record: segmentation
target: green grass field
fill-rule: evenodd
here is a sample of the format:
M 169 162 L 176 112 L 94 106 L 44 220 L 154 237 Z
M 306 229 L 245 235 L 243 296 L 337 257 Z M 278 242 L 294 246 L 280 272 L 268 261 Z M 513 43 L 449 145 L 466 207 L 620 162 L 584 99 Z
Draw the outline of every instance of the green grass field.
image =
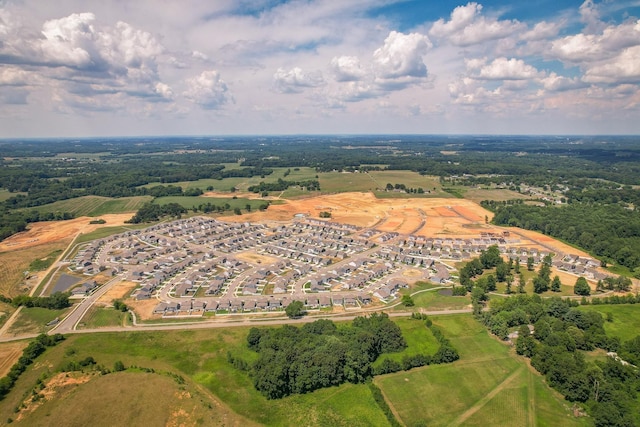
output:
M 385 358 L 399 362 L 406 356 L 412 356 L 418 354 L 426 354 L 431 355 L 435 354 L 440 345 L 431 332 L 426 326 L 424 321 L 408 318 L 397 318 L 393 321 L 400 326 L 408 346 L 405 350 L 397 353 L 382 354 L 374 364 L 374 366 L 380 363 Z
M 297 425 L 368 426 L 388 426 L 386 419 L 375 403 L 366 385 L 346 385 L 321 390 L 305 395 L 292 396 L 279 400 L 269 401 L 255 390 L 247 373 L 235 369 L 227 361 L 227 351 L 246 360 L 255 360 L 256 354 L 247 349 L 245 341 L 248 328 L 235 328 L 210 330 L 114 333 L 72 335 L 64 342 L 45 353 L 18 381 L 15 388 L 6 399 L 0 402 L 0 413 L 10 414 L 44 371 L 53 371 L 68 359 L 80 360 L 90 355 L 101 365 L 110 367 L 119 359 L 127 366 L 133 365 L 163 371 L 175 372 L 187 379 L 187 388 L 192 384 L 201 386 L 214 395 L 216 411 L 226 410 L 234 414 L 225 421 L 225 425 L 234 425 L 235 420 L 245 425 L 243 416 L 259 424 L 291 426 Z M 121 394 L 108 385 L 92 380 L 85 386 L 96 395 L 110 395 L 105 399 L 111 403 L 112 394 Z M 40 408 L 23 420 L 24 425 L 42 425 L 37 422 L 46 416 Z M 106 419 L 117 417 L 121 407 L 114 403 L 109 409 L 100 409 L 100 416 Z M 66 408 L 67 399 L 47 405 L 46 412 L 53 414 Z M 77 416 L 85 422 L 84 415 L 74 413 L 65 419 L 72 419 Z M 140 390 L 136 387 L 131 388 L 127 385 L 127 389 L 133 396 Z M 135 405 L 148 405 L 148 401 L 143 401 L 135 398 Z M 157 392 L 173 395 L 173 391 L 160 388 Z M 88 425 L 93 423 L 72 425 Z
M 82 323 L 78 325 L 80 329 L 87 328 L 96 328 L 112 326 L 121 326 L 127 313 L 122 312 L 111 308 L 107 308 L 92 306 L 88 312 L 83 318 Z
M 35 307 L 28 308 L 23 307 L 18 316 L 10 327 L 8 333 L 10 335 L 18 335 L 34 333 L 43 333 L 52 328 L 45 325 L 56 318 L 62 319 L 70 309 L 70 308 L 59 310 L 50 310 L 45 308 Z
M 615 336 L 620 338 L 623 342 L 634 338 L 640 334 L 640 305 L 636 304 L 622 304 L 618 305 L 598 305 L 580 306 L 582 310 L 596 311 L 602 314 L 605 319 L 608 312 L 613 316 L 613 321 L 609 322 L 605 321 L 604 326 L 606 332 L 608 336 Z
M 86 216 L 95 217 L 106 214 L 119 213 L 135 212 L 146 202 L 152 200 L 152 196 L 142 196 L 118 198 L 116 199 L 97 196 L 85 196 L 56 202 L 38 207 L 25 209 L 28 210 L 36 210 L 42 214 L 51 213 L 62 213 L 67 212 L 71 213 L 75 216 Z
M 573 418 L 567 404 L 552 390 L 545 385 L 541 376 L 529 369 L 523 359 L 515 356 L 509 347 L 493 338 L 471 315 L 430 317 L 443 331 L 460 354 L 460 360 L 451 364 L 430 366 L 378 377 L 374 381 L 382 390 L 391 406 L 398 414 L 402 422 L 408 426 L 418 425 L 441 426 L 454 425 L 565 426 L 589 425 L 588 420 Z
M 25 195 L 28 193 L 24 193 L 18 192 L 12 193 L 5 189 L 0 189 L 0 202 L 4 202 L 6 200 L 20 194 Z
M 427 310 L 445 310 L 470 308 L 471 300 L 469 295 L 460 297 L 461 296 L 456 296 L 444 295 L 440 293 L 440 290 L 434 290 L 432 291 L 422 292 L 412 297 L 416 306 L 424 308 Z

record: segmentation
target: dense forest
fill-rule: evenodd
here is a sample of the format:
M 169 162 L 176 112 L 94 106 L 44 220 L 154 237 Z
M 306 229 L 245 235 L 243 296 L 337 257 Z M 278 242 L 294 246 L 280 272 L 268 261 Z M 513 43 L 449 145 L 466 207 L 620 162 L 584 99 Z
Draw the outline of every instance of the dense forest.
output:
M 398 326 L 390 320 L 387 314 L 374 313 L 369 316 L 355 318 L 350 327 L 338 327 L 328 319 L 306 324 L 300 328 L 288 325 L 277 328 L 262 329 L 252 328 L 247 338 L 249 348 L 258 352 L 259 357 L 250 370 L 256 389 L 270 399 L 280 398 L 288 395 L 305 393 L 318 389 L 348 382 L 359 383 L 372 376 L 371 364 L 380 354 L 400 351 L 406 347 L 406 343 Z

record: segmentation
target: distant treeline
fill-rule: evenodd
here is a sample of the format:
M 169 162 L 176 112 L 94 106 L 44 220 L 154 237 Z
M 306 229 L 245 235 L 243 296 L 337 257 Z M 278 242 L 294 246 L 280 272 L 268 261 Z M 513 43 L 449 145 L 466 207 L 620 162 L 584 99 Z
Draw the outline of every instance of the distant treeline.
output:
M 320 186 L 319 181 L 315 180 L 297 181 L 287 181 L 280 178 L 275 182 L 271 183 L 261 182 L 257 185 L 252 186 L 248 187 L 248 190 L 255 193 L 260 193 L 272 191 L 283 191 L 293 186 L 298 186 L 307 190 L 308 191 L 320 191 Z
M 541 232 L 579 246 L 599 257 L 612 260 L 632 270 L 640 266 L 640 212 L 634 209 L 625 208 L 615 204 L 598 204 L 574 203 L 559 207 L 546 207 L 526 205 L 521 203 L 483 202 L 482 206 L 496 212 L 492 222 L 498 225 L 513 226 Z

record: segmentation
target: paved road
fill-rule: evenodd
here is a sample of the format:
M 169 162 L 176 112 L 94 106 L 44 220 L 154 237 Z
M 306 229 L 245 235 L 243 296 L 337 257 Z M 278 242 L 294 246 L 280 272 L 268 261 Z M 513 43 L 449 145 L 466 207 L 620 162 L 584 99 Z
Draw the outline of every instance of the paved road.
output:
M 122 326 L 75 330 L 67 327 L 59 328 L 64 321 L 55 328 L 48 332 L 51 334 L 57 333 L 72 334 L 78 334 L 108 332 L 156 331 L 173 330 L 214 329 L 220 328 L 258 326 L 274 326 L 286 324 L 297 324 L 310 323 L 322 318 L 337 321 L 347 321 L 352 320 L 356 317 L 367 313 L 359 310 L 350 314 L 309 316 L 297 319 L 281 318 L 250 319 L 242 315 L 232 316 L 234 315 L 225 316 L 226 319 L 210 321 L 202 321 L 190 323 L 156 324 L 149 324 L 133 326 Z M 460 309 L 458 310 L 432 311 L 423 311 L 422 313 L 428 315 L 451 315 L 456 314 L 471 313 L 472 309 Z M 0 337 L 0 342 L 6 342 L 32 338 L 37 334 L 30 334 L 17 337 Z M 412 314 L 409 312 L 386 312 L 391 317 L 407 317 Z
M 117 276 L 97 289 L 97 290 L 77 304 L 72 311 L 48 333 L 69 333 L 73 331 L 84 316 L 94 303 L 111 288 L 111 287 L 122 279 L 120 276 Z

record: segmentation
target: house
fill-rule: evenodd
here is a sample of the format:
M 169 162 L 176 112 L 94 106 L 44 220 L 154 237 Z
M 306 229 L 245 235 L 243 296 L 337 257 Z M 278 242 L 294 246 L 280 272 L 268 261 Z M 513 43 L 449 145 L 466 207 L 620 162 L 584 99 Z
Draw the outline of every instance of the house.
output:
M 97 283 L 95 281 L 91 281 L 83 284 L 75 288 L 71 291 L 71 295 L 74 296 L 84 296 L 89 295 L 92 291 L 98 287 Z
M 164 314 L 168 305 L 167 303 L 163 302 L 161 302 L 154 307 L 153 314 Z

